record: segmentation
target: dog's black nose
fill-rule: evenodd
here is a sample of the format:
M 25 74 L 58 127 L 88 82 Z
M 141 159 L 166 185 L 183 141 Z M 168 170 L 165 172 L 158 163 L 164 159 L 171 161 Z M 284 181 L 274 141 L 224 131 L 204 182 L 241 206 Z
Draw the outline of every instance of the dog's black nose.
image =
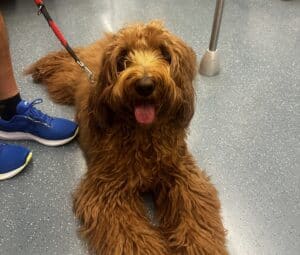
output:
M 150 78 L 146 77 L 147 78 L 143 78 L 136 83 L 135 89 L 137 93 L 141 96 L 147 97 L 151 95 L 153 93 L 155 86 L 153 82 Z

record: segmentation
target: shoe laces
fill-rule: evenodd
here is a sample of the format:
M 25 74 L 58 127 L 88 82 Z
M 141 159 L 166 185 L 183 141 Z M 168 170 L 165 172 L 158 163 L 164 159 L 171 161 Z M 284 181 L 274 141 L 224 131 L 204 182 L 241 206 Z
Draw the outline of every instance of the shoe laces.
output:
M 36 120 L 42 121 L 43 122 L 49 125 L 50 125 L 53 118 L 44 113 L 36 108 L 34 106 L 43 102 L 44 101 L 40 98 L 33 100 L 28 106 L 27 110 L 26 111 L 28 116 Z

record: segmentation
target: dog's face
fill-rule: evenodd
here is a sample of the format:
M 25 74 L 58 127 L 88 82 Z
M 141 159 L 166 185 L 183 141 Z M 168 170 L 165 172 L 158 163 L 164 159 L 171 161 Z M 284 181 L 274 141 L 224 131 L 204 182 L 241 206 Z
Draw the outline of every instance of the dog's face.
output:
M 121 29 L 118 33 L 107 36 L 107 44 L 103 51 L 102 62 L 99 79 L 92 101 L 93 111 L 98 121 L 100 126 L 112 125 L 116 122 L 124 122 L 144 127 L 173 122 L 184 129 L 189 124 L 194 112 L 194 92 L 192 83 L 195 75 L 196 58 L 193 50 L 185 45 L 181 40 L 164 29 L 161 23 L 157 22 L 152 22 L 145 25 L 139 24 Z

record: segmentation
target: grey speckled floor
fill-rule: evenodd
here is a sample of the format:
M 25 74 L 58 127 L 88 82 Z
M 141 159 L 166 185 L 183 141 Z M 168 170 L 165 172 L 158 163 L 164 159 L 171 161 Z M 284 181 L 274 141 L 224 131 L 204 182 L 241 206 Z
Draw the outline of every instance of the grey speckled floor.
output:
M 228 231 L 228 241 L 231 255 L 298 255 L 300 250 L 300 196 L 299 135 L 300 26 L 300 1 L 260 0 L 227 0 L 222 24 L 219 47 L 223 60 L 223 69 L 219 76 L 212 78 L 198 77 L 196 87 L 198 97 L 196 114 L 192 122 L 189 140 L 190 146 L 200 165 L 210 174 L 220 193 L 223 209 L 224 222 Z M 16 178 L 0 183 L 0 255 L 79 255 L 86 254 L 85 247 L 75 235 L 76 224 L 72 214 L 70 193 L 85 169 L 84 160 L 76 142 L 59 148 L 48 148 L 32 142 L 19 142 L 32 149 L 34 156 L 32 164 Z M 135 0 L 126 1 L 102 0 L 63 0 L 48 0 L 47 5 L 50 12 L 73 45 L 89 43 L 98 38 L 104 30 L 115 30 L 125 23 L 139 20 L 144 21 L 155 18 L 165 19 L 167 27 L 186 40 L 201 57 L 208 44 L 214 6 L 214 1 L 205 0 L 197 1 L 166 0 L 157 1 Z M 72 118 L 74 109 L 50 103 L 44 92 L 21 74 L 24 67 L 49 51 L 60 47 L 42 17 L 38 17 L 32 0 L 12 1 L 2 5 L 8 27 L 16 77 L 20 85 L 23 97 L 29 100 L 39 97 L 46 99 L 41 108 L 50 114 Z

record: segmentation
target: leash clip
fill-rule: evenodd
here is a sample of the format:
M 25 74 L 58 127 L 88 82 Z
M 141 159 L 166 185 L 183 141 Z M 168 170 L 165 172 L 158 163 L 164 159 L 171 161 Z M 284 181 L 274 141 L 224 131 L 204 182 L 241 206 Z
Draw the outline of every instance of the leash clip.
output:
M 42 13 L 42 9 L 44 6 L 45 5 L 41 4 L 38 6 L 38 10 L 37 14 L 38 16 Z
M 89 79 L 92 84 L 95 83 L 95 79 L 93 73 L 84 63 L 79 60 L 76 61 L 76 62 L 86 73 Z

